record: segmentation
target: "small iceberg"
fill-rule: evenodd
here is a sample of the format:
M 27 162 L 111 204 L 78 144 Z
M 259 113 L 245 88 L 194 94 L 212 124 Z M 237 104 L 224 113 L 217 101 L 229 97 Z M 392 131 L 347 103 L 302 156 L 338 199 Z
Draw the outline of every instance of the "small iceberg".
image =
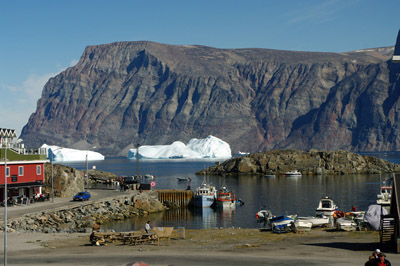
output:
M 61 161 L 65 162 L 78 161 L 86 161 L 86 159 L 89 161 L 93 161 L 104 160 L 105 158 L 103 155 L 97 152 L 86 150 L 81 150 L 59 147 L 59 146 L 43 144 L 40 148 L 46 148 L 47 152 L 47 157 L 51 162 L 51 160 L 60 162 Z
M 228 159 L 232 157 L 231 152 L 230 145 L 224 141 L 211 135 L 204 139 L 198 139 L 194 138 L 189 141 L 186 145 L 180 141 L 176 141 L 169 145 L 144 145 L 139 147 L 139 158 L 154 159 L 199 159 L 203 158 Z M 135 159 L 137 154 L 137 149 L 130 149 L 128 153 L 128 158 Z

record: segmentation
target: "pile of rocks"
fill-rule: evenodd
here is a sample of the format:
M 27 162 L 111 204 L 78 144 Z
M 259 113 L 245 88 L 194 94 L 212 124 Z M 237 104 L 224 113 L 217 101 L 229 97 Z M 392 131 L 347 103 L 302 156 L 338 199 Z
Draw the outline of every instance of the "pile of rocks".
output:
M 59 209 L 59 210 L 38 213 L 21 217 L 8 221 L 8 230 L 19 232 L 33 232 L 56 233 L 90 232 L 94 227 L 113 220 L 122 220 L 134 216 L 145 215 L 149 213 L 164 211 L 166 207 L 158 201 L 156 192 L 151 191 L 141 193 L 137 192 L 133 193 L 128 196 L 122 196 L 115 198 L 105 200 L 88 202 L 77 204 L 68 208 Z M 0 228 L 4 231 L 4 223 Z

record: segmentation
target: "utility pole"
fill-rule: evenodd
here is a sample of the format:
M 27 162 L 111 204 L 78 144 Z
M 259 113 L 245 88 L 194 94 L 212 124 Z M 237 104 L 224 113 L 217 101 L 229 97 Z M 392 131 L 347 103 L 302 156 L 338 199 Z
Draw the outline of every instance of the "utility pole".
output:
M 5 206 L 4 213 L 4 265 L 6 266 L 7 264 L 7 222 L 7 210 L 8 198 L 7 189 L 8 191 L 7 184 L 7 144 L 6 142 L 5 151 L 5 178 L 4 197 L 4 202 Z
M 140 174 L 140 170 L 139 159 L 139 150 L 140 144 L 136 144 L 136 173 L 139 178 Z

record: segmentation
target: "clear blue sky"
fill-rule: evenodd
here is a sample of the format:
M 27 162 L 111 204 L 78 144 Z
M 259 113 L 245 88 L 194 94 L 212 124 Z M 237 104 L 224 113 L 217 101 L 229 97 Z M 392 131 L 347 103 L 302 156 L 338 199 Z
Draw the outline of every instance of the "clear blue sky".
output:
M 36 103 L 47 80 L 77 62 L 86 46 L 121 41 L 132 41 L 145 40 L 177 45 L 197 44 L 221 48 L 268 48 L 285 50 L 342 52 L 360 49 L 393 46 L 400 26 L 400 0 L 290 0 L 203 0 L 199 1 L 183 0 L 179 1 L 171 0 L 115 0 L 111 1 L 99 0 L 2 0 L 0 7 L 0 128 L 13 128 L 19 133 L 31 114 L 36 110 Z

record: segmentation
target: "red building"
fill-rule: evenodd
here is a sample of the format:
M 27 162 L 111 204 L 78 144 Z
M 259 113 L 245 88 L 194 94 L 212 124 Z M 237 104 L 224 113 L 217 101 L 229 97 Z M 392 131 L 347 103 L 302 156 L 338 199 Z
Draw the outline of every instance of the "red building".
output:
M 28 199 L 32 199 L 38 195 L 42 194 L 42 186 L 44 186 L 44 164 L 47 162 L 45 149 L 25 149 L 23 145 L 18 141 L 15 143 L 12 142 L 16 135 L 14 130 L 0 128 L 0 145 L 1 149 L 0 168 L 0 201 L 4 202 L 4 197 L 5 181 L 7 181 L 7 193 L 8 199 L 12 199 L 16 201 L 24 198 Z
M 5 161 L 0 162 L 0 187 L 2 188 L 0 191 L 0 198 L 4 200 L 5 175 L 7 172 L 7 179 L 8 197 L 22 197 L 33 198 L 37 194 L 41 194 L 41 188 L 44 184 L 44 166 L 45 160 L 33 161 L 7 161 L 7 169 L 5 172 Z

